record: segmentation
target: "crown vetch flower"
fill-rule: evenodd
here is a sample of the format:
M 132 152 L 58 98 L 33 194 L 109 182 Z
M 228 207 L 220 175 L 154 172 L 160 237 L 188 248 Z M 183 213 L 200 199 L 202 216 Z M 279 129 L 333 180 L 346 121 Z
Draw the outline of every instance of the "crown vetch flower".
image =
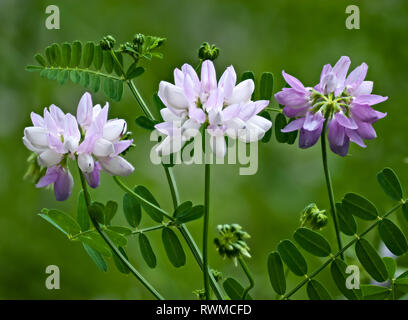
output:
M 133 141 L 122 139 L 127 129 L 126 121 L 119 119 L 107 120 L 109 107 L 107 103 L 103 109 L 100 105 L 93 106 L 90 93 L 85 93 L 80 100 L 77 111 L 77 118 L 68 113 L 64 114 L 56 105 L 50 105 L 49 110 L 45 108 L 43 117 L 35 113 L 30 114 L 34 126 L 25 128 L 23 142 L 27 148 L 37 155 L 37 161 L 40 166 L 47 168 L 45 174 L 35 185 L 39 188 L 53 184 L 55 196 L 58 201 L 66 200 L 70 196 L 73 186 L 73 179 L 67 165 L 68 159 L 77 159 L 79 167 L 84 174 L 89 185 L 93 188 L 98 187 L 100 182 L 100 171 L 103 170 L 109 174 L 123 176 L 131 174 L 135 168 L 119 155 L 129 147 Z
M 306 148 L 313 146 L 318 140 L 326 123 L 331 151 L 342 156 L 347 155 L 350 141 L 355 143 L 362 147 L 366 147 L 364 139 L 368 140 L 376 138 L 376 133 L 372 124 L 387 115 L 373 109 L 372 105 L 385 101 L 389 98 L 371 94 L 373 86 L 373 81 L 365 81 L 368 66 L 363 63 L 346 76 L 350 65 L 350 58 L 342 56 L 333 68 L 329 63 L 323 67 L 320 78 L 320 82 L 314 88 L 306 87 L 296 78 L 282 71 L 285 81 L 292 87 L 283 89 L 275 95 L 276 101 L 285 106 L 283 111 L 286 116 L 295 119 L 284 128 L 282 132 L 300 131 L 299 142 L 299 147 Z
M 210 145 L 213 152 L 218 157 L 223 157 L 226 152 L 225 136 L 241 139 L 246 142 L 256 141 L 263 137 L 266 131 L 270 129 L 272 125 L 270 121 L 257 115 L 268 105 L 269 101 L 251 101 L 251 96 L 254 90 L 254 83 L 250 78 L 236 85 L 237 78 L 233 66 L 228 67 L 217 83 L 216 72 L 212 61 L 207 60 L 202 63 L 201 80 L 193 68 L 185 63 L 181 69 L 176 68 L 174 72 L 174 84 L 165 81 L 161 81 L 158 94 L 166 107 L 160 111 L 164 121 L 154 126 L 158 131 L 166 136 L 155 150 L 161 155 L 167 155 L 180 150 L 184 144 L 198 133 L 200 128 L 204 125 L 211 138 Z

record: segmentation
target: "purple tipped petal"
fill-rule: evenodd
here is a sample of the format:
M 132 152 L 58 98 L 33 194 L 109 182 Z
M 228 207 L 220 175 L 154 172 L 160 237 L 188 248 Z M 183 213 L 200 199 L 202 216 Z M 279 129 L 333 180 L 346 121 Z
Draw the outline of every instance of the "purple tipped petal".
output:
M 305 118 L 300 118 L 293 121 L 292 121 L 284 127 L 281 131 L 285 133 L 294 131 L 298 130 L 302 128 L 305 121 Z
M 33 112 L 30 113 L 32 114 L 30 114 L 33 125 L 37 127 L 44 127 L 44 119 L 39 115 Z
M 362 95 L 367 95 L 371 94 L 373 87 L 373 82 L 371 81 L 363 81 L 360 86 L 352 90 L 351 94 L 356 97 Z
M 57 201 L 63 201 L 67 199 L 68 199 L 71 194 L 73 187 L 74 182 L 71 174 L 68 170 L 60 168 L 59 172 L 58 173 L 58 177 L 54 184 L 54 193 Z
M 94 166 L 94 170 L 90 173 L 85 174 L 85 178 L 88 184 L 91 188 L 96 188 L 99 186 L 100 182 L 100 173 L 101 167 L 99 163 L 100 162 L 95 162 Z
M 133 139 L 129 140 L 123 140 L 119 141 L 114 144 L 114 150 L 115 150 L 114 154 L 117 155 L 121 154 L 123 152 L 128 149 L 133 142 Z
M 329 130 L 328 134 L 328 138 L 331 145 L 341 146 L 344 144 L 345 132 L 344 127 L 338 124 L 336 120 L 332 119 L 329 123 L 328 126 L 328 130 Z
M 351 91 L 352 91 L 360 86 L 365 78 L 367 73 L 368 67 L 366 63 L 362 63 L 362 64 L 353 70 L 348 76 L 345 83 L 347 87 L 348 86 L 349 86 Z
M 174 81 L 175 85 L 181 88 L 183 87 L 184 79 L 184 74 L 180 69 L 176 68 L 174 71 Z
M 297 91 L 301 92 L 305 92 L 306 89 L 305 88 L 303 84 L 296 78 L 282 71 L 282 74 L 285 80 L 291 87 Z
M 227 99 L 228 99 L 232 96 L 233 90 L 236 84 L 236 80 L 237 80 L 235 71 L 233 67 L 234 66 L 229 66 L 226 70 L 221 77 L 219 81 L 218 86 L 224 90 L 224 94 Z
M 349 148 L 349 140 L 348 136 L 345 136 L 344 141 L 342 145 L 335 145 L 331 143 L 330 144 L 330 149 L 335 153 L 343 157 L 347 155 Z
M 296 107 L 294 108 L 303 107 L 308 101 L 307 93 L 306 91 L 302 92 L 296 91 L 295 89 L 291 88 L 284 88 L 279 92 L 275 94 L 275 98 L 279 104 L 290 107 Z
M 308 131 L 302 128 L 300 131 L 299 140 L 299 147 L 305 149 L 303 148 L 308 148 L 314 145 L 318 140 L 321 134 L 322 130 L 322 125 L 321 127 L 317 129 L 314 131 Z
M 365 122 L 369 122 L 371 123 L 376 121 L 385 116 L 386 114 L 381 113 L 375 110 L 368 105 L 364 105 L 353 103 L 352 105 L 351 112 L 353 116 L 354 117 L 355 117 L 359 120 Z
M 195 88 L 196 91 L 199 92 L 201 87 L 200 81 L 196 72 L 192 66 L 188 64 L 184 64 L 182 67 L 182 71 L 185 75 L 189 75 L 192 80 L 194 84 Z
M 293 118 L 301 116 L 305 116 L 308 109 L 309 109 L 309 105 L 307 105 L 300 108 L 298 108 L 284 107 L 283 111 L 284 115 L 290 118 Z

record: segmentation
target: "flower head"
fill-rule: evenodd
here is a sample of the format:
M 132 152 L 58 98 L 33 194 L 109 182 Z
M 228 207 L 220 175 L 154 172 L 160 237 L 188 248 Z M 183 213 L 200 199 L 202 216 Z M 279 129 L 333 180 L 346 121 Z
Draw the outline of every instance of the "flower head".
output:
M 225 224 L 223 225 L 218 225 L 217 230 L 220 236 L 214 240 L 217 250 L 222 257 L 227 257 L 233 259 L 235 259 L 242 255 L 250 258 L 249 247 L 245 241 L 251 237 L 247 232 L 243 231 L 241 226 L 237 224 Z
M 202 63 L 200 79 L 194 68 L 187 64 L 183 65 L 181 69 L 174 69 L 174 84 L 162 81 L 159 88 L 159 96 L 166 107 L 160 111 L 164 122 L 158 124 L 154 127 L 166 137 L 156 149 L 159 155 L 167 155 L 179 151 L 187 141 L 194 137 L 203 125 L 211 138 L 210 143 L 212 151 L 218 157 L 223 157 L 226 152 L 225 136 L 241 139 L 246 142 L 256 141 L 262 138 L 267 130 L 271 129 L 272 123 L 268 120 L 257 115 L 270 103 L 265 100 L 251 101 L 251 96 L 254 90 L 254 83 L 250 78 L 236 85 L 237 79 L 233 66 L 228 67 L 219 80 L 217 81 L 215 68 L 211 60 L 207 60 Z
M 30 114 L 34 126 L 25 128 L 23 140 L 26 147 L 37 155 L 38 166 L 47 168 L 45 175 L 35 184 L 39 188 L 53 184 L 56 199 L 60 201 L 66 200 L 71 193 L 73 185 L 73 179 L 68 169 L 67 163 L 69 158 L 76 160 L 79 167 L 83 172 L 88 183 L 91 187 L 95 188 L 99 185 L 100 177 L 100 171 L 103 170 L 112 175 L 126 176 L 133 172 L 133 166 L 119 155 L 130 146 L 133 140 L 122 140 L 127 129 L 126 122 L 121 119 L 106 120 L 109 107 L 107 103 L 103 109 L 99 105 L 93 106 L 90 93 L 85 93 L 79 102 L 76 119 L 72 114 L 64 114 L 61 109 L 53 105 L 44 109 L 43 117 L 35 113 Z
M 329 63 L 323 67 L 320 78 L 320 82 L 313 88 L 307 88 L 297 79 L 292 76 L 282 72 L 284 79 L 290 86 L 274 95 L 278 103 L 285 106 L 283 111 L 286 116 L 296 119 L 283 128 L 282 132 L 300 131 L 299 144 L 300 148 L 307 148 L 313 146 L 322 134 L 323 128 L 327 128 L 330 147 L 333 152 L 342 156 L 347 155 L 350 141 L 355 143 L 362 147 L 366 147 L 364 139 L 368 140 L 376 138 L 376 132 L 371 125 L 387 115 L 373 109 L 372 105 L 385 101 L 388 97 L 371 94 L 374 82 L 364 80 L 368 69 L 367 65 L 363 63 L 346 76 L 350 65 L 350 58 L 342 56 L 333 68 Z

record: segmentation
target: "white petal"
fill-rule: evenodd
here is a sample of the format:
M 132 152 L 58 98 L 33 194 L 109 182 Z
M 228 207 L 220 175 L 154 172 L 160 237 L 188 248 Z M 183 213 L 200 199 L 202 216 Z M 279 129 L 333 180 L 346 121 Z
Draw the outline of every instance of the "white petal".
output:
M 90 155 L 86 153 L 82 153 L 78 155 L 78 165 L 82 171 L 82 172 L 86 173 L 90 173 L 93 172 L 94 168 L 94 161 L 91 155 Z
M 62 155 L 51 149 L 47 149 L 47 150 L 43 152 L 39 155 L 37 159 L 40 166 L 43 166 L 48 168 L 56 165 L 61 161 L 62 157 Z
M 28 139 L 24 136 L 23 138 L 23 142 L 26 147 L 31 151 L 39 154 L 40 153 L 44 151 L 46 149 L 44 148 L 38 148 L 34 147 Z
M 162 117 L 165 122 L 169 122 L 179 120 L 183 119 L 182 118 L 181 116 L 177 115 L 168 108 L 164 108 L 160 110 L 160 112 Z
M 176 152 L 180 151 L 182 147 L 184 144 L 184 142 L 181 136 L 177 135 L 178 136 L 172 137 L 168 136 L 157 146 L 156 151 L 159 156 L 166 156 Z
M 187 98 L 185 97 L 183 89 L 182 89 L 171 84 L 167 84 L 164 88 L 163 93 L 169 107 L 171 107 L 175 109 L 187 109 L 189 104 Z
M 40 149 L 42 148 L 46 148 L 48 145 L 47 137 L 48 135 L 48 130 L 44 128 L 40 127 L 29 127 L 25 128 L 24 133 L 25 136 L 31 144 L 33 146 Z
M 123 158 L 119 156 L 115 156 L 111 158 L 104 159 L 100 162 L 101 166 L 105 172 L 106 171 L 109 174 L 116 176 L 127 176 L 131 174 L 134 170 L 134 167 L 127 161 Z
M 95 143 L 93 150 L 93 154 L 98 157 L 106 157 L 111 155 L 114 154 L 114 145 L 109 141 L 103 138 L 99 138 Z
M 63 146 L 64 146 L 65 151 L 70 153 L 74 153 L 77 151 L 79 143 L 79 140 L 73 137 L 65 137 Z
M 126 121 L 122 119 L 117 119 L 119 120 L 111 120 L 107 122 L 103 129 L 103 138 L 104 138 L 110 141 L 115 141 L 119 139 L 126 131 L 127 130 L 127 126 Z
M 233 89 L 231 98 L 228 101 L 229 104 L 241 103 L 242 102 L 247 102 L 249 101 L 254 90 L 254 83 L 252 79 L 248 79 L 240 83 Z
M 262 130 L 266 132 L 267 131 L 272 127 L 272 122 L 263 117 L 257 115 L 253 117 L 247 122 L 249 122 L 253 125 L 255 125 L 262 129 Z

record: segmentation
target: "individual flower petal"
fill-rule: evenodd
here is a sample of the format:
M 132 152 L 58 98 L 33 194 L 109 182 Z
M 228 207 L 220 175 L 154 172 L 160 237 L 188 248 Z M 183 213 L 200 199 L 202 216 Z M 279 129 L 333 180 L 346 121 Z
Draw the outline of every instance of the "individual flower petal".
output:
M 292 88 L 301 93 L 306 91 L 304 90 L 306 90 L 303 84 L 296 78 L 295 77 L 288 74 L 283 71 L 282 72 L 283 77 L 285 80 Z
M 117 155 L 121 154 L 123 152 L 129 148 L 133 142 L 133 139 L 129 140 L 122 140 L 115 143 L 114 146 L 115 151 L 114 154 Z
M 376 121 L 380 118 L 377 117 L 379 116 L 378 112 L 368 105 L 364 105 L 353 103 L 352 106 L 351 111 L 352 115 L 361 121 L 365 122 L 369 122 L 371 123 Z
M 330 149 L 335 153 L 343 157 L 347 155 L 349 148 L 349 141 L 350 141 L 348 136 L 346 136 L 345 135 L 344 140 L 342 145 L 337 145 L 330 143 Z
M 109 174 L 115 176 L 127 176 L 131 174 L 134 170 L 134 167 L 127 161 L 123 158 L 119 156 L 115 156 L 113 157 L 105 158 L 100 161 L 100 164 L 103 170 L 105 171 Z
M 371 94 L 373 87 L 373 82 L 371 81 L 363 81 L 360 86 L 354 89 L 350 92 L 352 95 L 356 97 L 362 95 L 367 95 Z
M 226 152 L 226 144 L 224 135 L 223 133 L 219 135 L 212 135 L 210 138 L 210 146 L 213 153 L 214 153 L 217 158 L 222 158 L 225 156 Z
M 300 131 L 299 140 L 299 147 L 302 148 L 308 148 L 314 145 L 318 140 L 321 134 L 323 125 L 317 129 L 313 131 L 308 131 L 302 128 Z
M 346 77 L 346 75 L 351 63 L 350 58 L 346 56 L 342 56 L 335 65 L 332 70 L 332 71 L 336 76 L 339 82 L 344 82 Z
M 356 122 L 358 123 L 358 127 L 357 132 L 362 138 L 368 140 L 375 139 L 377 136 L 375 131 L 373 127 L 370 123 L 362 122 Z
M 208 93 L 215 89 L 217 86 L 216 72 L 215 69 L 213 62 L 209 60 L 205 60 L 202 64 L 201 71 L 201 83 L 202 89 L 203 91 Z
M 234 69 L 233 66 L 229 66 L 225 71 L 221 77 L 218 83 L 218 87 L 224 91 L 224 95 L 226 99 L 230 99 L 232 95 L 237 79 L 237 77 Z
M 315 113 L 311 112 L 309 112 L 306 114 L 305 121 L 303 125 L 303 128 L 306 130 L 310 131 L 314 131 L 320 127 L 321 127 L 325 119 L 321 112 L 322 111 L 319 111 Z
M 347 128 L 345 129 L 346 135 L 351 139 L 349 140 L 364 148 L 366 147 L 366 146 L 363 140 L 358 133 L 357 130 L 352 130 Z
M 32 122 L 35 127 L 44 127 L 44 121 L 43 117 L 42 117 L 39 115 L 33 112 L 30 113 L 32 114 L 30 114 Z
M 188 109 L 189 103 L 186 97 L 185 97 L 183 89 L 173 85 L 173 84 L 168 83 L 164 83 L 163 81 L 160 83 L 159 96 L 167 107 L 177 110 L 179 110 Z
M 183 87 L 185 74 L 179 69 L 177 67 L 174 71 L 174 81 L 175 85 L 181 88 Z
M 84 128 L 88 127 L 91 123 L 93 119 L 93 105 L 92 98 L 90 94 L 91 93 L 86 92 L 81 98 L 78 105 L 77 112 L 77 120 L 80 126 Z
M 353 119 L 351 118 L 347 118 L 344 114 L 343 112 L 337 112 L 334 117 L 337 122 L 337 123 L 346 128 L 353 129 L 357 129 L 357 125 Z
M 185 142 L 183 140 L 181 135 L 177 135 L 173 136 L 168 136 L 156 147 L 156 151 L 159 156 L 167 156 L 173 153 L 180 151 L 183 146 Z
M 48 146 L 48 131 L 46 128 L 40 127 L 28 127 L 24 129 L 24 135 L 33 147 L 41 149 L 43 148 L 47 148 Z
M 345 131 L 344 127 L 339 124 L 335 119 L 333 119 L 329 122 L 328 127 L 328 139 L 331 145 L 339 146 L 343 146 L 345 137 Z
M 230 104 L 245 103 L 250 101 L 252 94 L 254 90 L 254 83 L 252 79 L 248 79 L 241 82 L 233 89 L 231 97 L 227 100 L 228 104 Z
M 52 167 L 58 164 L 62 159 L 62 155 L 51 149 L 47 149 L 39 154 L 38 158 L 37 156 L 38 163 L 40 166 L 47 167 L 47 168 Z
M 100 138 L 95 142 L 92 153 L 97 157 L 107 157 L 111 155 L 115 152 L 113 143 L 103 138 Z
M 368 105 L 374 105 L 385 101 L 389 98 L 378 95 L 369 94 L 367 95 L 361 95 L 357 97 L 353 100 L 354 103 L 363 105 L 367 104 Z
M 281 132 L 285 133 L 289 132 L 296 131 L 302 128 L 305 121 L 305 118 L 301 118 L 294 120 L 290 122 L 290 123 L 285 126 L 285 128 L 281 129 Z
M 103 129 L 103 138 L 104 138 L 110 141 L 116 141 L 118 140 L 126 133 L 127 127 L 126 121 L 122 119 L 117 119 L 115 120 L 111 120 L 107 122 Z
M 300 92 L 292 88 L 283 88 L 282 90 L 275 94 L 275 98 L 280 105 L 282 105 L 293 108 L 301 108 L 305 106 L 308 102 L 307 92 Z
M 45 175 L 40 179 L 36 185 L 37 188 L 42 188 L 54 183 L 58 178 L 59 176 L 59 171 L 58 167 L 54 166 L 55 167 L 48 168 Z
M 82 153 L 78 155 L 78 165 L 82 172 L 86 173 L 90 173 L 94 171 L 94 161 L 91 155 L 87 153 Z
M 362 63 L 362 64 L 353 70 L 347 77 L 345 83 L 345 84 L 351 92 L 352 91 L 360 86 L 365 78 L 367 73 L 368 67 L 366 63 Z
M 181 69 L 184 74 L 184 75 L 188 75 L 190 77 L 194 84 L 194 89 L 197 94 L 198 95 L 201 89 L 201 85 L 200 81 L 196 72 L 192 66 L 188 64 L 184 64 Z
M 93 171 L 90 173 L 85 173 L 84 175 L 86 180 L 88 184 L 91 188 L 96 188 L 99 186 L 100 182 L 100 170 L 102 169 L 99 163 L 100 162 L 95 162 Z
M 58 177 L 54 184 L 54 193 L 57 201 L 64 201 L 70 197 L 73 187 L 74 183 L 73 178 L 69 170 L 61 168 L 58 172 Z
M 167 108 L 164 108 L 160 110 L 160 112 L 162 117 L 165 122 L 176 121 L 181 120 L 181 117 L 173 112 L 171 109 Z
M 31 143 L 27 138 L 27 137 L 24 136 L 23 138 L 23 142 L 26 147 L 31 151 L 37 153 L 37 154 L 42 152 L 47 149 L 43 148 L 40 148 L 34 147 Z

